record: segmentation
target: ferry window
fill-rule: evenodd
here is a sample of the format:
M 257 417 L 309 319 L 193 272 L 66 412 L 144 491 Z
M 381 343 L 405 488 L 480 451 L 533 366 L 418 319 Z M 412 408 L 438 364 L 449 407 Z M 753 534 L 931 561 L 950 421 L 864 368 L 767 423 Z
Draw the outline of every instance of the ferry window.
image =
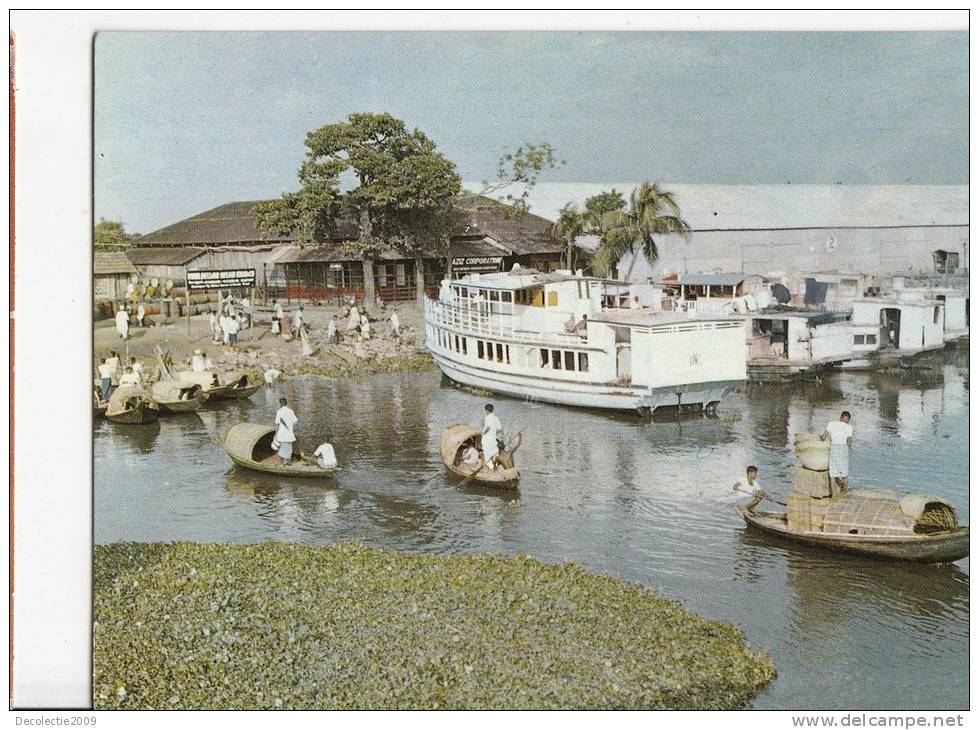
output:
M 877 334 L 867 334 L 866 337 L 866 344 L 871 345 L 877 345 Z
M 545 349 L 540 349 L 540 360 L 542 368 L 550 368 L 549 355 L 549 350 Z
M 562 364 L 561 357 L 561 352 L 556 350 L 551 350 L 551 358 L 553 366 L 553 369 L 558 370 L 562 369 L 561 364 Z
M 578 370 L 581 372 L 588 372 L 588 357 L 587 353 L 578 353 Z
M 575 353 L 567 350 L 564 354 L 564 370 L 575 370 Z
M 510 346 L 506 344 L 505 349 L 505 360 L 506 364 L 510 364 Z
M 456 352 L 460 352 L 460 343 L 458 335 L 454 335 L 454 349 Z
M 547 306 L 552 307 L 558 306 L 558 292 L 554 291 L 549 291 L 547 298 Z
M 854 344 L 856 345 L 860 345 L 865 344 L 865 336 L 863 335 L 854 335 Z
M 489 301 L 500 301 L 500 296 L 499 292 L 494 290 L 489 290 L 488 295 Z
M 503 362 L 504 358 L 503 351 L 503 345 L 497 342 L 496 347 L 496 362 Z
M 935 307 L 934 308 L 934 323 L 936 324 L 939 322 L 940 308 L 941 307 L 937 306 Z
M 533 290 L 533 294 L 531 302 L 532 306 L 540 307 L 544 307 L 544 292 L 542 288 L 540 289 Z
M 480 359 L 485 359 L 484 346 L 483 341 L 477 341 L 477 357 Z
M 501 292 L 501 301 L 505 303 L 513 303 L 513 292 Z
M 468 354 L 467 347 L 467 339 L 466 337 L 462 337 L 461 341 L 462 347 L 462 352 L 465 356 L 466 355 Z

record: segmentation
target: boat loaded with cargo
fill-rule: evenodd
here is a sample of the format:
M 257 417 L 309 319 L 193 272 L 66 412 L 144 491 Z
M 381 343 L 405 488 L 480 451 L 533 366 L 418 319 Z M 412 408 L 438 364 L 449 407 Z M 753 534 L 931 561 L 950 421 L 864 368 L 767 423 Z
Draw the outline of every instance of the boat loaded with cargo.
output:
M 517 267 L 508 272 L 470 275 L 442 282 L 438 299 L 425 300 L 426 345 L 443 373 L 458 383 L 531 400 L 575 406 L 638 411 L 647 415 L 664 408 L 711 409 L 746 379 L 746 342 L 744 321 L 693 312 L 664 312 L 649 308 L 630 308 L 629 283 L 562 272 L 546 273 Z

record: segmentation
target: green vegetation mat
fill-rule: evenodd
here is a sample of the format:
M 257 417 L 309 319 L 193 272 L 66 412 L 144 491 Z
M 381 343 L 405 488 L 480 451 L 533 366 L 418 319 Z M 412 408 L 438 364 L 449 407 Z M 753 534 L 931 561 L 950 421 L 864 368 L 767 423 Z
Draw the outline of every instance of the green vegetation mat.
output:
M 776 675 L 771 658 L 748 650 L 742 632 L 727 624 L 701 618 L 639 585 L 587 572 L 577 564 L 549 565 L 524 557 L 477 555 L 434 557 L 367 548 L 351 542 L 324 548 L 270 542 L 254 545 L 120 543 L 94 548 L 94 702 L 96 708 L 670 708 L 725 709 L 742 707 Z

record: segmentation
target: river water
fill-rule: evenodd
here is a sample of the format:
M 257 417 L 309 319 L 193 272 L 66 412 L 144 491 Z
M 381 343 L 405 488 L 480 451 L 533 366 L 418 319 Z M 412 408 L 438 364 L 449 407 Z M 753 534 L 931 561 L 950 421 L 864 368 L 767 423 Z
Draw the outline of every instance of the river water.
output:
M 273 539 L 323 545 L 354 538 L 372 546 L 441 554 L 481 551 L 528 554 L 545 562 L 578 561 L 589 568 L 647 585 L 707 617 L 729 621 L 744 629 L 753 648 L 769 647 L 780 676 L 753 704 L 758 709 L 968 709 L 969 560 L 942 567 L 880 562 L 795 547 L 747 530 L 734 511 L 737 496 L 730 489 L 748 463 L 757 464 L 765 491 L 784 495 L 793 477 L 792 434 L 820 430 L 844 408 L 853 413 L 852 486 L 871 485 L 926 491 L 947 498 L 968 522 L 968 350 L 962 347 L 933 359 L 929 370 L 891 374 L 830 374 L 822 382 L 750 387 L 723 402 L 716 417 L 663 422 L 493 397 L 506 433 L 525 433 L 517 458 L 522 477 L 517 493 L 462 486 L 446 474 L 437 454 L 441 429 L 451 422 L 480 423 L 485 396 L 454 387 L 436 373 L 382 376 L 356 383 L 295 378 L 244 402 L 229 402 L 142 428 L 95 422 L 95 541 L 187 541 L 247 543 Z M 271 421 L 280 391 L 294 404 L 308 449 L 329 431 L 343 469 L 334 484 L 281 479 L 235 469 L 211 435 L 242 421 Z

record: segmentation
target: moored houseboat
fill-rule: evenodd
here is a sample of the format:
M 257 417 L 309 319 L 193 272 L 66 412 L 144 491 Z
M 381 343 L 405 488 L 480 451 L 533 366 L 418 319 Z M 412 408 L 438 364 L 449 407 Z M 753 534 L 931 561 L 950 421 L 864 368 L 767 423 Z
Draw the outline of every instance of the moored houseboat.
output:
M 847 314 L 836 312 L 824 312 L 794 308 L 772 308 L 739 316 L 748 321 L 748 379 L 755 382 L 788 381 L 804 373 L 821 370 L 847 361 L 852 357 L 850 323 Z
M 475 274 L 442 283 L 438 300 L 425 300 L 426 344 L 443 373 L 456 382 L 522 398 L 574 406 L 639 411 L 647 415 L 666 407 L 710 409 L 746 379 L 745 322 L 728 318 L 699 318 L 693 313 L 662 312 L 617 306 L 631 300 L 622 294 L 629 284 L 561 272 L 544 273 L 518 268 L 504 273 Z
M 874 369 L 894 367 L 906 364 L 923 355 L 943 348 L 945 343 L 944 332 L 944 304 L 938 300 L 914 299 L 892 296 L 884 297 L 862 298 L 854 301 L 851 324 L 852 346 L 853 355 L 851 360 L 840 365 L 846 369 Z

